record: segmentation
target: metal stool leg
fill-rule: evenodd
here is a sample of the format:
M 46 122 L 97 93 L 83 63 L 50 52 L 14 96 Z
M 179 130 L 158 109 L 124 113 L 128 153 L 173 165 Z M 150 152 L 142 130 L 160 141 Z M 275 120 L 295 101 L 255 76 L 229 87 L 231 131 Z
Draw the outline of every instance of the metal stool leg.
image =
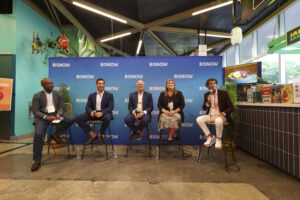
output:
M 111 133 L 111 131 L 110 126 L 108 126 L 110 138 L 111 145 L 112 147 L 112 151 L 114 151 L 112 138 Z
M 129 135 L 127 147 L 126 154 L 126 158 L 128 155 L 129 149 L 129 147 L 131 151 L 132 140 L 131 129 L 129 131 Z
M 150 133 L 148 125 L 147 125 L 146 129 L 147 133 L 147 135 L 149 146 L 149 156 L 151 159 L 151 152 L 152 150 L 150 137 Z
M 68 128 L 69 132 L 70 139 L 72 143 L 72 146 L 74 152 L 74 145 L 71 131 L 71 128 Z
M 158 159 L 160 159 L 160 149 L 162 137 L 162 130 L 163 132 L 162 128 L 160 131 L 160 135 L 158 147 Z
M 50 132 L 49 130 L 47 138 L 48 144 L 48 155 L 49 153 L 51 142 L 51 136 L 52 130 L 52 126 L 50 123 Z

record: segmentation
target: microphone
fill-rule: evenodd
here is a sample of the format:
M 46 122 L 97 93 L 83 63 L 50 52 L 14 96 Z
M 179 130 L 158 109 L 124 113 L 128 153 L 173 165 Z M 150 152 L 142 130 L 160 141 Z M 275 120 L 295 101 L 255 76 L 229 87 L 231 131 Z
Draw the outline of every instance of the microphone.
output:
M 212 95 L 213 94 L 213 90 L 212 89 L 208 91 L 210 91 L 210 94 L 208 95 Z

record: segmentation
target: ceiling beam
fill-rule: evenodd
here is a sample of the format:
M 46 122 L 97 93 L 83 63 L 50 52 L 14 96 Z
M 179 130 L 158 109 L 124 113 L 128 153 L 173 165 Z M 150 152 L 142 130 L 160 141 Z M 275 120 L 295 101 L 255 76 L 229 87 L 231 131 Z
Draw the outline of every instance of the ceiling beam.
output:
M 50 2 L 50 5 L 53 11 L 53 13 L 60 28 L 61 26 L 62 28 L 62 25 L 59 17 L 56 11 L 56 10 Z
M 76 2 L 77 2 L 92 8 L 106 13 L 114 16 L 127 21 L 126 25 L 127 24 L 134 27 L 138 29 L 142 29 L 144 28 L 144 24 L 141 23 L 132 19 L 131 19 L 119 14 L 94 4 L 87 1 L 80 0 L 76 0 Z M 65 2 L 72 3 L 72 1 L 66 0 L 65 1 Z
M 131 55 L 128 54 L 112 46 L 105 43 L 101 43 L 98 45 L 100 45 L 105 48 L 111 50 L 111 49 L 118 53 L 118 54 L 126 57 L 130 57 Z
M 35 11 L 41 16 L 48 21 L 48 22 L 57 27 L 54 21 L 41 9 L 37 6 L 30 0 L 22 0 L 24 3 Z
M 166 44 L 153 32 L 150 30 L 145 31 L 157 42 L 167 51 L 173 56 L 174 56 L 178 55 Z
M 102 48 L 99 44 L 97 44 L 92 36 L 80 23 L 65 7 L 60 1 L 54 0 L 50 0 L 50 3 L 56 7 L 75 27 L 81 31 L 82 31 L 85 36 L 100 49 L 105 56 L 109 56 L 109 55 L 106 50 Z
M 196 29 L 178 28 L 176 27 L 160 26 L 156 26 L 152 28 L 150 28 L 150 30 L 160 32 L 166 32 L 170 33 L 185 34 L 198 35 L 198 30 Z M 210 31 L 206 31 L 206 34 L 210 34 L 222 37 L 230 37 L 231 35 L 230 33 L 224 32 Z M 202 34 L 205 34 L 205 30 L 200 30 L 201 35 Z
M 199 10 L 204 9 L 221 4 L 225 2 L 228 2 L 233 0 L 219 0 L 209 3 L 205 4 L 176 14 L 148 23 L 143 26 L 148 30 L 156 31 L 158 29 L 164 29 L 161 27 L 165 27 L 166 26 L 159 27 L 162 25 L 170 23 L 176 21 L 184 19 L 190 17 L 192 17 L 192 13 Z M 165 32 L 169 32 L 167 31 L 173 32 L 174 30 L 174 34 L 177 30 L 178 32 L 182 31 L 186 33 L 187 34 L 195 34 L 193 29 L 188 29 L 184 30 L 177 28 L 179 29 L 172 27 L 167 27 Z M 118 35 L 124 33 L 132 31 L 132 29 L 128 29 L 123 31 L 115 33 L 114 35 Z M 227 35 L 228 33 L 219 32 L 215 32 L 218 34 L 222 34 Z M 110 35 L 106 35 L 106 36 L 101 37 L 101 39 L 110 37 Z
M 168 24 L 172 22 L 178 21 L 189 17 L 192 17 L 192 13 L 197 11 L 209 8 L 213 6 L 218 6 L 216 5 L 222 4 L 226 2 L 233 1 L 231 0 L 217 0 L 194 8 L 192 9 L 187 10 L 170 16 L 159 19 L 149 23 L 145 24 L 145 28 L 149 29 L 150 28 L 161 25 Z
M 56 26 L 56 27 L 60 27 L 59 26 L 53 13 L 47 0 L 44 0 L 44 4 L 45 3 L 47 7 L 51 17 Z

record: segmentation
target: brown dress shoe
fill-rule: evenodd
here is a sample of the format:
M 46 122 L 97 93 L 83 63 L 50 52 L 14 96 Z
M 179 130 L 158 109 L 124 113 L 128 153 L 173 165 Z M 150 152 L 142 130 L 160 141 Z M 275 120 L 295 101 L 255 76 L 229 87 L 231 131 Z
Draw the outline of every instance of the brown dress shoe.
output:
M 31 168 L 32 173 L 33 172 L 38 170 L 41 164 L 41 161 L 39 160 L 35 160 Z
M 137 141 L 141 141 L 141 138 L 143 134 L 143 131 L 141 130 L 140 129 L 137 133 L 136 141 L 137 139 Z
M 87 145 L 91 143 L 96 137 L 91 137 L 86 141 L 85 141 L 84 145 Z
M 98 140 L 100 145 L 103 144 L 104 144 L 104 139 L 102 135 L 99 137 L 98 136 Z

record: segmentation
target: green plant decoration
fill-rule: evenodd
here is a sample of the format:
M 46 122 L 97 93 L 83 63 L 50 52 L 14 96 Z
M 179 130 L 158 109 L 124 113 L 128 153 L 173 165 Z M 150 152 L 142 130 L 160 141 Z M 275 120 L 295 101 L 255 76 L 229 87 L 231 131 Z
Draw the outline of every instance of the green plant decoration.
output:
M 68 90 L 68 86 L 66 84 L 62 83 L 59 85 L 59 91 L 58 91 L 63 97 L 64 103 L 71 103 L 72 101 L 71 97 Z

